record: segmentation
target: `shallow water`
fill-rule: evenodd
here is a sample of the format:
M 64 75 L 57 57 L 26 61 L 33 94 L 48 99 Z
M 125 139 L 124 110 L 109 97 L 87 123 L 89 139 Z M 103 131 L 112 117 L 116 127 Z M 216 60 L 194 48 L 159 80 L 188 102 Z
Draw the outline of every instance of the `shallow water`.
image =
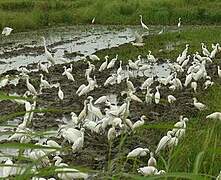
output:
M 40 60 L 43 61 L 47 61 L 43 53 L 43 48 L 42 35 L 46 38 L 47 47 L 53 54 L 58 64 L 63 63 L 62 58 L 69 54 L 73 54 L 70 60 L 79 60 L 83 57 L 94 53 L 99 50 L 118 46 L 135 40 L 134 34 L 135 30 L 141 34 L 147 33 L 138 26 L 97 26 L 73 26 L 71 27 L 64 27 L 54 28 L 36 31 L 27 32 L 19 33 L 13 33 L 7 37 L 1 37 L 0 48 L 0 73 L 6 72 L 7 70 L 11 70 L 21 66 L 26 66 L 29 64 L 36 63 Z M 150 34 L 154 34 L 160 31 L 161 27 L 150 27 Z M 174 31 L 174 27 L 169 27 L 167 31 Z

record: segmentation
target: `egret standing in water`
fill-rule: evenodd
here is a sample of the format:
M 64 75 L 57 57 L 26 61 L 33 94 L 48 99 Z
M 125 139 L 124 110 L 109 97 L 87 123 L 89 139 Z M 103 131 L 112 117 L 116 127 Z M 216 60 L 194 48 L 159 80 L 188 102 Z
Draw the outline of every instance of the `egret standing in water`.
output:
M 48 61 L 52 63 L 54 65 L 55 64 L 55 60 L 51 53 L 47 50 L 45 37 L 42 37 L 44 45 L 45 53 L 45 55 Z

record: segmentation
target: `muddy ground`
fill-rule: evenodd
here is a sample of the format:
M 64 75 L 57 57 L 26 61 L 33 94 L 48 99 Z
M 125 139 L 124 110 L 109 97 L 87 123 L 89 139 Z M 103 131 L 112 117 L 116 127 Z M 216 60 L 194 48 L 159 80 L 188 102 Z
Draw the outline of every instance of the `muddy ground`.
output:
M 43 90 L 43 94 L 38 96 L 37 103 L 37 108 L 44 108 L 61 110 L 66 112 L 46 112 L 44 116 L 40 116 L 35 113 L 32 122 L 32 128 L 37 131 L 42 131 L 50 129 L 57 129 L 59 122 L 55 119 L 62 119 L 64 116 L 70 119 L 70 112 L 74 112 L 78 114 L 83 108 L 83 103 L 87 96 L 78 97 L 75 93 L 80 85 L 87 82 L 84 76 L 85 71 L 88 67 L 87 63 L 82 61 L 78 62 L 72 62 L 73 66 L 73 71 L 72 73 L 76 81 L 75 82 L 69 81 L 66 77 L 61 75 L 63 71 L 63 65 L 69 66 L 69 64 L 57 65 L 50 67 L 49 74 L 42 72 L 41 73 L 44 74 L 44 78 L 52 84 L 59 82 L 64 93 L 64 100 L 60 101 L 57 95 L 58 88 Z M 134 122 L 138 120 L 142 114 L 146 115 L 148 119 L 145 123 L 148 125 L 163 123 L 173 124 L 179 120 L 179 116 L 182 115 L 189 117 L 193 117 L 197 114 L 197 110 L 194 108 L 192 98 L 203 95 L 205 91 L 201 90 L 203 81 L 198 84 L 198 92 L 196 95 L 189 87 L 182 90 L 182 92 L 178 90 L 170 92 L 167 87 L 161 87 L 160 91 L 162 100 L 158 105 L 154 104 L 150 105 L 133 101 L 131 101 L 130 112 L 129 118 Z M 64 155 L 65 162 L 71 165 L 76 165 L 97 170 L 100 172 L 107 170 L 108 160 L 109 145 L 107 141 L 107 134 L 94 134 L 86 130 L 85 144 L 83 150 L 77 154 Z M 119 172 L 119 168 L 116 169 L 117 164 L 122 162 L 122 159 L 119 159 L 119 154 L 124 158 L 127 153 L 138 146 L 143 147 L 147 147 L 154 150 L 160 138 L 166 133 L 166 129 L 161 130 L 153 129 L 143 129 L 138 132 L 127 137 L 125 142 L 119 153 L 119 146 L 120 137 L 115 140 L 112 146 L 111 153 L 111 158 L 114 162 L 112 172 Z M 118 96 L 119 105 L 121 105 L 125 96 L 121 97 L 120 92 L 126 89 L 126 84 L 124 80 L 120 85 L 116 85 L 96 88 L 96 89 L 88 94 L 92 96 L 96 99 L 100 96 L 110 94 L 117 94 Z M 20 112 L 25 110 L 23 105 L 19 105 L 10 101 L 6 100 L 0 102 L 0 115 L 2 116 L 17 112 Z M 96 66 L 96 70 L 92 73 L 91 77 L 96 76 L 97 82 L 100 87 L 114 70 L 106 70 L 101 73 L 98 71 L 99 67 L 102 62 L 91 62 Z M 15 92 L 21 95 L 27 90 L 25 80 L 21 80 L 17 86 L 9 85 L 1 89 L 4 93 L 13 93 Z M 208 64 L 206 68 L 213 81 L 219 81 L 217 75 L 217 63 Z M 32 72 L 29 74 L 31 83 L 38 89 L 40 83 L 40 72 Z M 135 87 L 140 87 L 146 78 L 147 77 L 141 77 L 137 78 L 130 78 Z M 167 97 L 170 93 L 178 99 L 174 104 L 169 105 L 167 101 Z M 136 94 L 144 101 L 146 91 L 143 92 L 138 88 Z M 1 76 L 8 74 L 12 76 L 20 73 L 12 69 Z M 132 165 L 129 160 L 126 166 L 126 171 L 130 169 Z M 179 77 L 184 84 L 185 79 L 184 75 L 179 75 Z M 28 65 L 28 68 L 36 68 L 36 64 Z M 144 160 L 139 165 L 146 165 L 146 161 Z M 153 89 L 159 84 L 153 83 L 152 87 Z M 119 60 L 115 66 L 115 67 L 119 67 Z M 125 61 L 123 67 L 125 70 Z M 69 147 L 71 145 L 65 144 Z M 62 140 L 56 140 L 59 142 Z

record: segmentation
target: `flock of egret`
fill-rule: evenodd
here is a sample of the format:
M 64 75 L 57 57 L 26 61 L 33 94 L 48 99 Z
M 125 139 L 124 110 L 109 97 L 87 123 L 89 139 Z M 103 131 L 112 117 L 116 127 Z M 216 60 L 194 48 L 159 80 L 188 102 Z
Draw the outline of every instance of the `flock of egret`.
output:
M 166 87 L 170 93 L 167 97 L 168 106 L 178 100 L 174 95 L 174 91 L 179 91 L 190 86 L 196 94 L 199 80 L 204 83 L 202 88 L 207 89 L 214 84 L 207 72 L 206 67 L 206 63 L 213 63 L 217 54 L 220 50 L 219 44 L 213 45 L 210 53 L 204 43 L 201 43 L 202 55 L 198 52 L 192 55 L 188 53 L 190 47 L 188 43 L 184 49 L 177 58 L 175 62 L 168 62 L 171 72 L 167 77 L 149 77 L 138 87 L 134 85 L 133 80 L 145 75 L 142 73 L 150 68 L 159 60 L 149 51 L 146 57 L 138 56 L 136 61 L 131 60 L 124 66 L 118 55 L 109 61 L 109 55 L 105 56 L 104 62 L 98 67 L 92 63 L 102 61 L 97 55 L 90 55 L 87 60 L 88 67 L 85 71 L 85 77 L 87 84 L 81 84 L 76 92 L 76 96 L 84 99 L 84 106 L 79 114 L 71 113 L 71 121 L 58 127 L 54 139 L 49 138 L 45 140 L 39 140 L 34 144 L 43 147 L 42 149 L 29 149 L 24 151 L 23 155 L 31 160 L 40 162 L 37 167 L 33 165 L 33 180 L 40 179 L 44 179 L 34 175 L 38 173 L 38 168 L 52 166 L 56 167 L 55 172 L 58 178 L 63 179 L 74 179 L 78 178 L 87 179 L 90 175 L 73 168 L 62 159 L 62 149 L 65 143 L 69 143 L 72 153 L 80 152 L 84 148 L 85 136 L 86 131 L 103 135 L 105 136 L 110 144 L 122 134 L 132 134 L 138 132 L 139 128 L 146 124 L 147 117 L 143 114 L 137 121 L 133 122 L 130 117 L 130 105 L 134 102 L 139 103 L 154 104 L 159 105 L 162 99 L 161 88 Z M 30 126 L 37 106 L 37 99 L 39 95 L 43 94 L 43 89 L 58 89 L 57 94 L 61 102 L 65 98 L 65 94 L 60 83 L 52 84 L 44 78 L 44 74 L 50 74 L 50 66 L 56 65 L 56 60 L 48 50 L 46 46 L 46 41 L 43 36 L 43 41 L 47 63 L 38 62 L 40 87 L 37 87 L 32 84 L 32 80 L 29 76 L 30 71 L 25 68 L 18 68 L 20 74 L 10 79 L 9 75 L 4 76 L 0 83 L 1 88 L 11 84 L 16 85 L 25 79 L 27 91 L 22 97 L 16 93 L 8 95 L 19 98 L 17 99 L 12 99 L 13 102 L 23 105 L 26 111 L 21 124 L 14 130 L 14 134 L 9 137 L 7 141 L 16 141 L 22 143 L 30 143 L 34 140 L 28 135 L 31 130 Z M 188 118 L 181 115 L 179 121 L 175 123 L 173 128 L 166 133 L 155 147 L 155 149 L 150 149 L 146 147 L 138 147 L 132 150 L 125 155 L 127 160 L 130 159 L 149 156 L 146 166 L 138 168 L 137 171 L 145 176 L 166 174 L 166 170 L 157 170 L 157 158 L 161 152 L 168 148 L 174 148 L 185 135 L 187 126 Z M 121 102 L 112 102 L 108 94 L 95 99 L 89 94 L 97 88 L 108 88 L 122 83 L 126 83 L 126 88 L 121 94 L 125 99 Z M 18 167 L 16 171 L 10 166 L 1 166 L 2 172 L 1 177 L 6 178 L 24 172 L 24 169 Z M 64 70 L 61 76 L 66 76 L 68 82 L 76 82 L 73 71 L 76 68 L 70 63 L 70 67 L 63 66 Z M 111 74 L 102 84 L 98 84 L 96 77 L 92 75 L 95 70 L 101 73 L 111 69 Z M 202 111 L 206 109 L 206 105 L 198 101 L 194 96 L 192 103 L 197 110 Z M 215 112 L 205 117 L 213 119 L 221 119 L 221 112 Z M 4 165 L 10 165 L 17 164 L 11 158 L 7 158 Z M 137 93 L 138 88 L 145 94 L 145 99 L 140 98 Z M 140 20 L 142 27 L 146 30 L 150 30 L 144 23 L 141 14 Z M 178 75 L 187 75 L 184 83 L 179 79 Z M 9 35 L 12 29 L 3 29 L 3 34 Z M 221 77 L 221 71 L 219 65 L 217 68 L 217 76 Z M 179 19 L 178 28 L 181 28 L 181 19 Z M 140 39 L 138 43 L 143 43 Z M 31 102 L 26 98 L 31 98 Z M 59 144 L 60 140 L 64 142 Z M 51 180 L 55 178 L 47 178 Z M 92 21 L 94 24 L 95 18 Z

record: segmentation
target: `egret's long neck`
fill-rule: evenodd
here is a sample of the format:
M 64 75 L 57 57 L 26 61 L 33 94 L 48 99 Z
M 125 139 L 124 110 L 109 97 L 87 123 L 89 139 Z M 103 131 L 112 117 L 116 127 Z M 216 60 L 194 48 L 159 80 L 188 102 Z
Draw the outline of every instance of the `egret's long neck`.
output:
M 46 42 L 45 38 L 44 40 L 43 38 L 44 46 L 45 51 L 47 51 Z
M 62 160 L 60 158 L 56 160 L 55 165 L 55 166 L 59 166 L 59 164 L 60 164 Z

